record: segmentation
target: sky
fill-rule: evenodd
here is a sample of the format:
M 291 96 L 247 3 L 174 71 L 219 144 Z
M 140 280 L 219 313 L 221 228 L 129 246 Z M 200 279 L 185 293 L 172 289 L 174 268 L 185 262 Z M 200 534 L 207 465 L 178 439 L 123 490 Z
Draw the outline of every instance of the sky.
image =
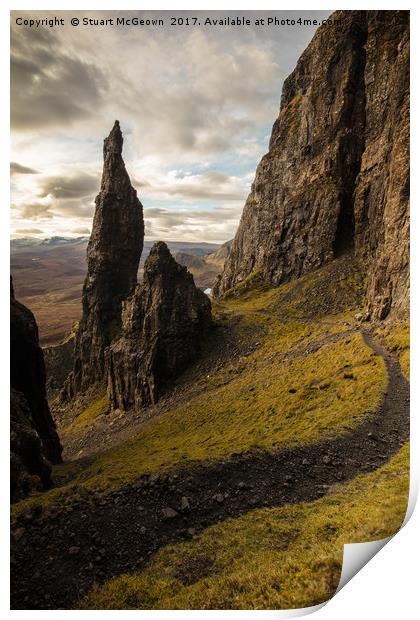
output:
M 118 118 L 124 135 L 123 155 L 129 175 L 143 205 L 147 239 L 222 243 L 233 237 L 260 158 L 267 151 L 271 128 L 278 114 L 282 84 L 315 32 L 317 26 L 256 26 L 254 20 L 267 17 L 326 19 L 331 11 L 234 12 L 144 12 L 116 11 L 70 12 L 82 22 L 83 18 L 115 20 L 112 26 L 71 26 L 68 12 L 37 11 L 36 17 L 29 12 L 13 11 L 11 17 L 11 231 L 13 238 L 89 235 L 91 228 L 95 197 L 99 190 L 103 141 Z M 251 26 L 170 25 L 171 15 L 181 18 L 196 16 L 200 20 L 242 16 L 251 19 Z M 163 18 L 164 26 L 115 26 L 118 17 Z M 66 25 L 31 27 L 16 24 L 16 18 L 50 18 L 63 17 Z

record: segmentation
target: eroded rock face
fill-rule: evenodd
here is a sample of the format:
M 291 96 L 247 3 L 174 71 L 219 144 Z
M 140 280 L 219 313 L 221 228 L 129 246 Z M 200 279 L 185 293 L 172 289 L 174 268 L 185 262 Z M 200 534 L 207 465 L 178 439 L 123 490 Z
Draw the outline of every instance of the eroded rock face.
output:
M 61 390 L 69 374 L 72 370 L 74 365 L 74 358 L 76 334 L 72 333 L 62 342 L 56 345 L 44 347 L 43 351 L 47 377 L 47 382 L 46 387 L 48 400 L 54 398 Z
M 61 462 L 62 449 L 48 405 L 46 397 L 46 376 L 42 349 L 39 345 L 37 324 L 31 311 L 15 299 L 12 286 L 10 307 L 11 321 L 11 366 L 10 370 L 11 390 L 11 468 L 12 498 L 17 498 L 28 491 L 28 476 L 34 475 L 39 477 L 44 487 L 50 484 L 50 466 L 45 460 L 55 463 Z
M 339 25 L 321 27 L 300 58 L 294 71 L 284 83 L 280 113 L 273 127 L 269 150 L 259 164 L 251 192 L 246 202 L 240 224 L 222 274 L 215 286 L 214 295 L 221 295 L 256 271 L 274 286 L 317 268 L 343 253 L 353 251 L 365 261 L 368 274 L 368 300 L 372 315 L 384 317 L 391 308 L 405 312 L 408 306 L 408 56 L 408 11 L 346 11 L 333 14 Z
M 153 247 L 145 263 L 143 284 L 138 286 L 132 298 L 124 303 L 122 337 L 111 346 L 107 353 L 108 394 L 114 409 L 126 410 L 132 407 L 140 407 L 156 402 L 170 380 L 178 376 L 197 356 L 203 336 L 211 324 L 211 305 L 207 296 L 195 286 L 193 278 L 186 268 L 175 261 L 164 243 L 158 242 Z
M 365 145 L 354 195 L 355 223 L 355 243 L 357 251 L 365 260 L 369 275 L 367 297 L 373 316 L 383 320 L 390 311 L 404 315 L 409 310 L 409 35 L 408 12 L 378 11 L 369 13 L 364 79 L 365 85 Z
M 104 142 L 104 164 L 100 191 L 95 200 L 96 207 L 91 235 L 87 251 L 88 269 L 82 293 L 83 313 L 76 339 L 74 369 L 67 382 L 63 394 L 63 399 L 68 399 L 91 385 L 104 379 L 104 351 L 121 330 L 121 303 L 132 294 L 136 285 L 138 266 L 143 247 L 144 235 L 143 210 L 136 191 L 132 186 L 122 156 L 123 137 L 117 120 L 112 130 Z

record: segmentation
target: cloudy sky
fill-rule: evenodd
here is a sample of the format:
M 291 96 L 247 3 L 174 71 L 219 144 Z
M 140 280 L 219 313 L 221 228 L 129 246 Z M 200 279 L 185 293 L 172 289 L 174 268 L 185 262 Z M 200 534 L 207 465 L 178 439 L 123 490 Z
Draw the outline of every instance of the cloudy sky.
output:
M 151 13 L 131 12 L 37 12 L 36 18 L 64 16 L 65 26 L 32 28 L 16 25 L 16 17 L 32 18 L 32 13 L 14 11 L 11 17 L 12 140 L 11 169 L 12 197 L 12 237 L 76 236 L 89 234 L 102 165 L 102 142 L 118 118 L 124 134 L 124 157 L 129 174 L 143 204 L 147 239 L 223 242 L 233 236 L 259 159 L 267 148 L 272 125 L 278 113 L 282 82 L 293 69 L 300 54 L 313 36 L 316 26 L 225 27 L 169 26 L 169 13 L 154 12 L 153 18 L 164 17 L 165 27 L 117 26 L 103 27 L 70 25 L 70 18 L 151 17 Z M 253 20 L 263 17 L 324 19 L 330 11 L 274 12 L 240 13 Z M 237 16 L 227 12 L 195 12 L 197 18 Z M 179 17 L 189 16 L 184 12 L 170 12 Z

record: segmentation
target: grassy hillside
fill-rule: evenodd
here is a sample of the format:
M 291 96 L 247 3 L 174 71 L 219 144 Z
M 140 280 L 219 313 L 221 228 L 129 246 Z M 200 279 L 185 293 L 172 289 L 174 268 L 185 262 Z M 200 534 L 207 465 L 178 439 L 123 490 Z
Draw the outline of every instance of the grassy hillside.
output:
M 91 609 L 284 609 L 310 606 L 325 601 L 333 595 L 340 579 L 343 547 L 345 543 L 378 540 L 396 532 L 404 519 L 407 504 L 409 473 L 409 455 L 407 445 L 389 463 L 372 473 L 358 476 L 351 483 L 336 486 L 328 496 L 315 502 L 253 511 L 239 518 L 231 519 L 210 527 L 190 542 L 165 547 L 155 555 L 146 569 L 140 574 L 119 577 L 94 590 L 82 603 L 81 607 Z
M 267 289 L 255 280 L 249 290 L 247 283 L 231 293 L 214 308 L 215 320 L 230 325 L 238 342 L 246 341 L 245 353 L 229 360 L 201 378 L 186 395 L 184 401 L 147 423 L 142 431 L 119 446 L 95 455 L 88 464 L 68 463 L 56 468 L 56 480 L 64 479 L 66 483 L 38 497 L 28 498 L 14 509 L 18 510 L 35 501 L 46 503 L 59 501 L 63 494 L 73 497 L 90 489 L 106 492 L 119 487 L 147 472 L 169 470 L 189 463 L 225 459 L 233 454 L 264 450 L 274 450 L 311 443 L 349 431 L 377 407 L 386 384 L 386 375 L 383 360 L 372 352 L 359 333 L 353 333 L 354 316 L 363 301 L 360 292 L 362 284 L 359 273 L 344 262 L 337 262 L 322 270 L 276 289 Z M 76 417 L 64 431 L 64 435 L 84 431 L 107 412 L 107 402 L 102 395 Z

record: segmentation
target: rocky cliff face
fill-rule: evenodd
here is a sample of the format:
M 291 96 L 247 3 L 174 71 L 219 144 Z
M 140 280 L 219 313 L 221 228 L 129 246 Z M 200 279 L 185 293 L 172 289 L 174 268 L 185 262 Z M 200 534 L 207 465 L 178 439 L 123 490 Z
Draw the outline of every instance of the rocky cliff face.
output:
M 46 460 L 55 463 L 61 462 L 62 449 L 46 399 L 46 381 L 45 368 L 42 350 L 39 345 L 37 324 L 32 313 L 15 299 L 13 289 L 11 287 L 11 366 L 10 370 L 11 390 L 11 466 L 12 498 L 16 498 L 27 492 L 29 475 L 38 476 L 45 487 L 51 483 L 50 474 L 50 467 Z
M 46 388 L 48 400 L 54 398 L 61 390 L 69 374 L 73 370 L 74 362 L 75 345 L 77 329 L 71 333 L 59 344 L 43 348 L 44 359 L 45 363 L 47 378 Z
M 295 70 L 284 83 L 280 112 L 273 128 L 268 152 L 259 163 L 251 192 L 246 202 L 240 224 L 222 274 L 215 286 L 214 295 L 221 295 L 251 274 L 257 273 L 274 286 L 317 268 L 343 253 L 353 252 L 365 261 L 368 275 L 368 302 L 371 316 L 384 318 L 391 308 L 405 313 L 408 306 L 408 184 L 409 17 L 407 11 L 341 11 L 333 15 L 341 24 L 321 27 L 299 60 Z
M 211 304 L 206 295 L 196 288 L 192 275 L 174 260 L 165 244 L 161 242 L 154 245 L 145 263 L 143 284 L 137 288 L 133 297 L 124 304 L 122 337 L 113 344 L 107 354 L 108 393 L 113 408 L 125 410 L 134 406 L 141 407 L 156 402 L 170 380 L 176 377 L 196 358 L 203 335 L 211 323 Z
M 121 303 L 133 293 L 136 284 L 139 262 L 143 247 L 144 235 L 143 210 L 136 191 L 132 186 L 122 158 L 123 140 L 118 120 L 104 142 L 104 164 L 100 191 L 95 201 L 96 205 L 92 231 L 87 250 L 88 269 L 82 293 L 83 314 L 76 340 L 74 369 L 66 384 L 63 394 L 63 399 L 70 398 L 76 393 L 104 378 L 104 352 L 121 329 Z
M 355 217 L 355 244 L 358 254 L 365 259 L 369 275 L 367 295 L 372 314 L 379 318 L 385 318 L 391 310 L 402 315 L 408 313 L 409 305 L 409 31 L 408 12 L 381 11 L 368 13 L 368 31 L 364 77 L 365 93 L 365 104 L 364 149 L 353 198 Z

